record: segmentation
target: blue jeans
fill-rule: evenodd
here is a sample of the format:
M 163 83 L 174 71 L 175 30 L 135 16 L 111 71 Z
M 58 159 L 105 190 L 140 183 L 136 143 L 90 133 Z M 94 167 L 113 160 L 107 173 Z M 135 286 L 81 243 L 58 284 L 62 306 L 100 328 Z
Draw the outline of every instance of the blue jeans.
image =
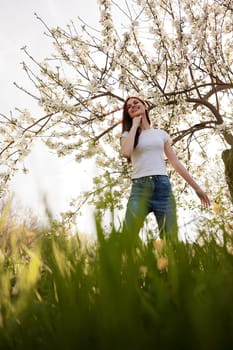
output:
M 158 224 L 159 232 L 161 238 L 165 237 L 176 238 L 177 236 L 177 228 L 176 205 L 175 200 L 173 195 L 169 178 L 165 175 L 155 175 L 153 176 L 148 176 L 132 180 L 132 186 L 130 196 L 128 201 L 124 224 L 125 228 L 128 233 L 138 234 L 143 224 L 146 217 L 150 212 L 154 213 L 156 220 Z

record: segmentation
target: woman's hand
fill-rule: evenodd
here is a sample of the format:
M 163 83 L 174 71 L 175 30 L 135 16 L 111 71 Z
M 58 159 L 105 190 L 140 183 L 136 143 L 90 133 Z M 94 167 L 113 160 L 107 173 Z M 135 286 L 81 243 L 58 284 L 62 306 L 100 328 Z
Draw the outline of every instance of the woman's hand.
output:
M 208 208 L 210 205 L 211 204 L 207 194 L 203 191 L 203 190 L 199 189 L 195 191 L 197 195 L 200 199 L 202 204 L 205 208 Z
M 169 161 L 174 168 L 190 185 L 193 188 L 200 199 L 201 200 L 201 204 L 207 209 L 210 205 L 210 201 L 206 193 L 203 191 L 201 189 L 194 179 L 192 177 L 187 170 L 179 160 L 176 155 L 176 154 L 173 149 L 169 142 L 167 142 L 166 141 L 164 150 L 167 157 Z
M 135 137 L 137 130 L 140 125 L 142 117 L 140 116 L 136 116 L 138 117 L 134 117 L 132 121 L 132 125 L 130 130 L 127 136 L 121 138 L 121 154 L 128 159 L 130 158 L 134 148 L 134 143 Z
M 136 116 L 138 117 L 134 117 L 132 122 L 132 126 L 138 128 L 140 126 L 142 118 L 141 116 Z

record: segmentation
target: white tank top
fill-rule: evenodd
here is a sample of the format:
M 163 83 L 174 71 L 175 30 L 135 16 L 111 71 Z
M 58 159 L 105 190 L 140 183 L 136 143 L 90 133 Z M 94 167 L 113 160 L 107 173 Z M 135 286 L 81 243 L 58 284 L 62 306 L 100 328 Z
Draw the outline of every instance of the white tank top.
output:
M 166 166 L 164 156 L 164 146 L 165 142 L 170 141 L 169 135 L 165 131 L 157 129 L 149 128 L 151 129 L 142 130 L 140 134 L 137 146 L 134 149 L 131 156 L 132 166 L 132 173 L 131 177 L 134 179 L 146 176 L 159 175 L 167 175 Z M 129 134 L 126 130 L 121 136 L 125 137 Z

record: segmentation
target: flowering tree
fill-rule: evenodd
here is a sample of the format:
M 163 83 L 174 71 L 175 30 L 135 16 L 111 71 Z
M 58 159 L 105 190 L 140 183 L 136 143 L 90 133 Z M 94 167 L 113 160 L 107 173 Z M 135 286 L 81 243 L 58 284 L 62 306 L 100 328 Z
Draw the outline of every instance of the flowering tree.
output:
M 96 160 L 98 174 L 94 179 L 95 189 L 88 196 L 97 203 L 96 193 L 106 204 L 106 197 L 111 196 L 113 206 L 121 203 L 123 183 L 128 177 L 128 168 L 126 163 L 119 155 L 119 138 L 121 130 L 121 110 L 124 98 L 130 95 L 138 95 L 145 99 L 149 106 L 152 122 L 159 127 L 164 128 L 169 132 L 179 155 L 188 166 L 193 168 L 197 176 L 206 176 L 206 185 L 212 186 L 217 183 L 213 173 L 208 177 L 209 166 L 207 151 L 210 143 L 217 139 L 223 162 L 229 197 L 233 202 L 233 155 L 232 112 L 233 100 L 232 96 L 233 82 L 233 9 L 231 0 L 172 0 L 138 0 L 124 1 L 119 7 L 119 1 L 99 0 L 100 15 L 99 28 L 93 28 L 80 18 L 76 24 L 72 22 L 65 28 L 50 28 L 38 17 L 46 29 L 46 35 L 50 37 L 54 45 L 55 52 L 41 63 L 29 54 L 27 47 L 23 48 L 26 58 L 22 66 L 32 83 L 32 91 L 26 91 L 23 87 L 17 86 L 37 101 L 43 112 L 39 117 L 32 116 L 28 111 L 21 111 L 17 117 L 1 115 L 1 163 L 5 166 L 1 176 L 4 184 L 22 158 L 27 154 L 34 139 L 41 136 L 48 147 L 54 149 L 59 156 L 74 155 L 77 161 L 91 157 Z M 76 210 L 80 206 L 75 202 Z M 78 201 L 86 201 L 86 197 Z M 223 182 L 224 176 L 222 172 L 221 177 Z

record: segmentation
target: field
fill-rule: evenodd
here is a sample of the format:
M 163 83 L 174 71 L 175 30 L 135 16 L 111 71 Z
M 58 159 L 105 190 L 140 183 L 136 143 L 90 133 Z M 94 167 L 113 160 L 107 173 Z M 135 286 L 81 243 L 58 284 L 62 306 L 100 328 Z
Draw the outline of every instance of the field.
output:
M 36 232 L 18 228 L 5 228 L 5 217 L 3 213 L 0 223 L 1 232 L 0 277 L 0 349 L 8 350 L 29 349 L 135 349 L 233 349 L 233 236 L 225 229 L 222 241 L 211 237 L 203 230 L 201 239 L 196 243 L 172 242 L 150 238 L 145 242 L 114 230 L 106 236 L 99 220 L 97 220 L 97 241 L 88 243 L 77 235 L 71 235 L 62 224 L 51 222 L 46 229 Z

